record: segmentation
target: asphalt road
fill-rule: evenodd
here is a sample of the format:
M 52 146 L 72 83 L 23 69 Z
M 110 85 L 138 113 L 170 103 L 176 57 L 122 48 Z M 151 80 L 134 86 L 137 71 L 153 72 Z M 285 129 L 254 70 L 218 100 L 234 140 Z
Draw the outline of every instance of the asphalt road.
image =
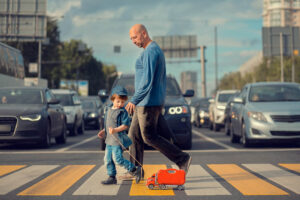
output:
M 269 200 L 300 199 L 300 150 L 299 145 L 291 144 L 280 145 L 268 144 L 257 145 L 250 148 L 244 148 L 238 144 L 231 144 L 228 136 L 221 132 L 214 132 L 204 128 L 200 129 L 193 127 L 193 149 L 188 151 L 193 156 L 192 164 L 186 177 L 185 190 L 181 191 L 170 188 L 166 190 L 149 190 L 143 181 L 136 185 L 134 181 L 118 181 L 118 185 L 104 186 L 99 182 L 107 177 L 103 161 L 104 152 L 100 150 L 100 140 L 96 137 L 97 131 L 89 130 L 83 135 L 68 138 L 67 144 L 61 145 L 54 144 L 48 149 L 41 149 L 30 144 L 26 145 L 18 145 L 0 144 L 0 200 L 7 199 L 88 199 L 195 199 L 236 200 L 240 199 L 263 200 Z M 151 150 L 146 150 L 144 163 L 145 177 L 149 177 L 159 169 L 175 167 L 170 161 L 157 151 Z M 125 170 L 119 169 L 117 173 L 122 174 Z M 124 155 L 128 157 L 126 151 Z

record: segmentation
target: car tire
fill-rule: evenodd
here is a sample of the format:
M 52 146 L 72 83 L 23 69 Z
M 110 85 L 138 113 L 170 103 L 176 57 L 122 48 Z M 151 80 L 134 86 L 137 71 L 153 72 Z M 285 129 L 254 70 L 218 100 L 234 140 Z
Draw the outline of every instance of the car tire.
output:
M 55 140 L 57 144 L 65 144 L 67 140 L 67 136 L 66 123 L 64 123 L 63 126 L 61 133 L 61 135 L 57 137 L 55 137 Z
M 225 123 L 224 131 L 226 135 L 230 135 L 230 128 L 231 124 L 229 120 L 226 120 Z
M 70 129 L 70 134 L 71 136 L 75 136 L 78 135 L 78 129 L 76 125 L 77 122 L 75 121 L 77 121 L 75 117 L 74 123 L 71 130 Z
M 49 119 L 47 122 L 46 132 L 41 142 L 41 147 L 46 148 L 50 147 L 51 145 L 51 123 Z
M 78 134 L 83 135 L 84 133 L 85 128 L 83 120 L 81 124 L 78 128 Z
M 234 134 L 234 131 L 231 123 L 231 128 L 229 129 L 231 129 L 230 133 L 231 143 L 238 143 L 240 141 L 240 137 Z
M 240 140 L 242 145 L 245 147 L 250 147 L 250 142 L 248 138 L 247 138 L 245 125 L 246 124 L 242 123 L 242 130 L 241 128 L 242 131 L 241 136 L 242 134 L 241 139 L 242 140 Z
M 220 129 L 219 125 L 214 122 L 213 123 L 213 131 L 217 132 L 221 130 Z

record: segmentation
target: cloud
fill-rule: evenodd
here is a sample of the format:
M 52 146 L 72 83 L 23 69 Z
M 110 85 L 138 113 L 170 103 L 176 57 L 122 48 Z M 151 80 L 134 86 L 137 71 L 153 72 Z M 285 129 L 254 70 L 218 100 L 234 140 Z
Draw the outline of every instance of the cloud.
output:
M 48 15 L 54 17 L 61 17 L 65 15 L 68 12 L 74 8 L 80 8 L 81 6 L 81 0 L 73 0 L 71 1 L 47 1 L 49 2 L 48 9 Z

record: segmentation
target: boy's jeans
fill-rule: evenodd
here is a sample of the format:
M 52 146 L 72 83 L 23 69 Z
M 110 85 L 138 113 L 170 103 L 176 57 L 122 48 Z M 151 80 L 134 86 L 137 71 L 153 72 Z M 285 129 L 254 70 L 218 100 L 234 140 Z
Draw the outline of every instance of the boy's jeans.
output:
M 122 146 L 118 146 L 106 145 L 104 160 L 104 162 L 107 168 L 107 174 L 110 176 L 115 176 L 117 172 L 116 171 L 116 164 L 121 166 L 128 170 L 128 171 L 132 171 L 132 170 L 135 166 L 129 161 L 124 158 L 123 155 L 123 151 L 121 147 Z

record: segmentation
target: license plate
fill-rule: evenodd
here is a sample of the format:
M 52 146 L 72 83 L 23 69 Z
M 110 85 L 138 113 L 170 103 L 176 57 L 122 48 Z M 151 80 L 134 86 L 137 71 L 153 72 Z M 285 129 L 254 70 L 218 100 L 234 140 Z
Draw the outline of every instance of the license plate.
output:
M 11 126 L 9 125 L 0 125 L 0 132 L 10 132 L 11 130 Z

